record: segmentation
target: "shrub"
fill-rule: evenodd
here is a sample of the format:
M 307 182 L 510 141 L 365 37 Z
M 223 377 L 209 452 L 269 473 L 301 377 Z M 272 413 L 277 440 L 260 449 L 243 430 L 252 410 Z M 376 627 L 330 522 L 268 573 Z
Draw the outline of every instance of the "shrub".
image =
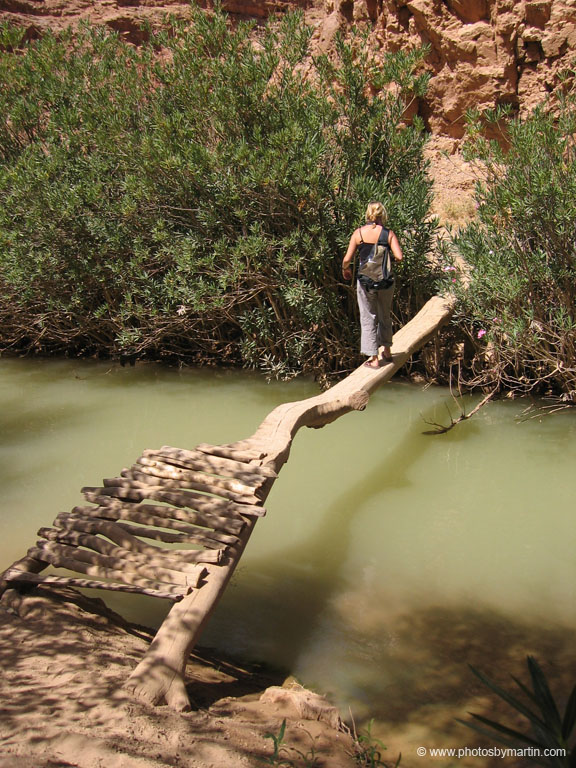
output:
M 299 14 L 290 14 L 261 28 L 245 22 L 232 27 L 219 9 L 209 14 L 192 7 L 190 22 L 172 21 L 137 49 L 121 40 L 116 34 L 88 26 L 59 38 L 49 33 L 33 44 L 15 46 L 12 29 L 9 49 L 0 54 L 0 78 L 7 85 L 0 96 L 0 194 L 5 202 L 0 214 L 0 343 L 5 351 L 111 355 L 126 352 L 154 358 L 241 363 L 284 376 L 303 371 L 324 374 L 350 364 L 355 353 L 354 295 L 340 280 L 340 264 L 350 233 L 360 223 L 367 200 L 377 197 L 387 204 L 407 254 L 399 278 L 398 312 L 401 321 L 431 294 L 432 282 L 426 259 L 436 224 L 427 219 L 430 189 L 422 154 L 424 136 L 418 119 L 410 126 L 402 123 L 406 100 L 422 93 L 426 78 L 415 74 L 423 52 L 398 55 L 377 66 L 366 39 L 358 33 L 348 42 L 338 39 L 334 58 L 309 56 L 310 31 Z M 369 95 L 393 79 L 398 85 Z
M 468 382 L 526 393 L 552 392 L 571 402 L 576 396 L 576 371 L 573 362 L 576 357 L 576 149 L 575 145 L 576 119 L 575 93 L 565 85 L 526 119 L 511 118 L 503 108 L 483 115 L 472 114 L 468 134 L 468 158 L 478 161 L 482 179 L 477 185 L 478 218 L 454 238 L 455 249 L 466 264 L 465 278 L 455 285 L 460 307 L 456 318 L 466 329 L 478 351 Z M 495 131 L 496 125 L 502 133 L 499 141 L 485 138 L 485 128 Z

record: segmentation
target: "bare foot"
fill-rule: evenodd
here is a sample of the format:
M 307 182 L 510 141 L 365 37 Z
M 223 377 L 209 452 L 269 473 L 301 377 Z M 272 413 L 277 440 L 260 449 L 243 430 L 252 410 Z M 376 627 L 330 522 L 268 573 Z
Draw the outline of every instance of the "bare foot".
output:
M 377 356 L 371 356 L 364 364 L 364 366 L 370 368 L 374 369 L 378 369 L 380 366 L 379 361 Z
M 383 349 L 381 361 L 384 362 L 388 363 L 393 361 L 393 359 L 390 347 L 385 346 Z

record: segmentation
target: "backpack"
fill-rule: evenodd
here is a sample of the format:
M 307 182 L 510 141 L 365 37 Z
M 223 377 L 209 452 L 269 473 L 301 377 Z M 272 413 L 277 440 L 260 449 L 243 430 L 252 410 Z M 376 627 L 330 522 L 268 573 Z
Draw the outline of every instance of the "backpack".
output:
M 367 260 L 360 268 L 358 274 L 358 280 L 367 291 L 386 289 L 391 287 L 394 282 L 394 278 L 392 274 L 392 258 L 388 240 L 389 234 L 389 230 L 383 227 L 378 240 L 374 245 Z

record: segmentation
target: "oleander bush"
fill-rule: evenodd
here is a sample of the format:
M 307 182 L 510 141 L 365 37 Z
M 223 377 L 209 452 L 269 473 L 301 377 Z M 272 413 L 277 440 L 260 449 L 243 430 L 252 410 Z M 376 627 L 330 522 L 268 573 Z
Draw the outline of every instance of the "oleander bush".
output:
M 475 347 L 476 354 L 465 374 L 469 384 L 528 394 L 552 394 L 571 404 L 576 397 L 576 102 L 571 72 L 549 100 L 525 119 L 511 118 L 506 109 L 471 115 L 468 136 L 468 157 L 477 163 L 479 178 L 476 194 L 477 219 L 454 237 L 454 245 L 462 267 L 460 280 L 448 266 L 448 285 L 454 289 L 459 301 L 456 319 Z M 486 138 L 488 129 L 490 133 L 498 138 Z
M 188 362 L 244 364 L 281 377 L 307 371 L 322 376 L 355 364 L 358 334 L 354 291 L 341 282 L 340 263 L 349 238 L 371 199 L 381 199 L 390 210 L 390 224 L 400 237 L 407 257 L 398 270 L 397 322 L 406 321 L 432 292 L 434 276 L 427 260 L 437 225 L 429 218 L 430 186 L 422 153 L 425 138 L 420 120 L 405 121 L 407 105 L 424 93 L 427 77 L 417 72 L 424 52 L 400 52 L 378 65 L 367 38 L 358 32 L 346 41 L 338 39 L 334 56 L 310 56 L 310 31 L 299 14 L 289 14 L 260 27 L 245 22 L 232 26 L 218 7 L 212 14 L 192 7 L 189 23 L 168 19 L 162 32 L 147 31 L 147 41 L 135 48 L 108 30 L 91 26 L 25 43 L 20 30 L 5 25 L 0 31 L 0 219 L 0 350 L 11 352 L 110 356 L 120 354 Z

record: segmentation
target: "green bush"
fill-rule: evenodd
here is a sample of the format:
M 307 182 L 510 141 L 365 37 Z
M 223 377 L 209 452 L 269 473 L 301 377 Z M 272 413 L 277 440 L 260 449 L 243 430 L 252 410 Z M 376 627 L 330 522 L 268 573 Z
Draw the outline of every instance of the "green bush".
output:
M 454 238 L 457 253 L 467 265 L 462 279 L 453 284 L 459 300 L 458 320 L 476 347 L 477 356 L 469 376 L 470 382 L 525 393 L 552 393 L 572 402 L 576 394 L 576 183 L 576 105 L 574 91 L 565 86 L 525 119 L 510 119 L 505 110 L 472 116 L 468 137 L 468 157 L 477 161 L 481 180 L 477 185 L 478 218 Z M 500 140 L 484 138 L 487 129 L 501 132 Z
M 363 35 L 338 40 L 334 57 L 310 57 L 310 31 L 297 13 L 260 27 L 245 22 L 232 27 L 219 9 L 209 14 L 192 6 L 190 22 L 167 21 L 166 28 L 135 48 L 111 32 L 89 27 L 58 37 L 48 33 L 32 44 L 19 46 L 13 29 L 4 28 L 0 60 L 0 198 L 0 344 L 3 351 L 107 355 L 128 352 L 148 357 L 250 365 L 283 377 L 301 371 L 324 375 L 354 363 L 357 334 L 353 291 L 340 282 L 340 261 L 352 231 L 361 221 L 367 200 L 383 199 L 407 254 L 399 274 L 397 313 L 403 322 L 432 292 L 432 277 L 426 261 L 436 225 L 427 218 L 431 190 L 422 156 L 424 137 L 419 120 L 408 126 L 402 122 L 407 100 L 422 94 L 427 78 L 415 74 L 423 52 L 401 53 L 377 66 Z

